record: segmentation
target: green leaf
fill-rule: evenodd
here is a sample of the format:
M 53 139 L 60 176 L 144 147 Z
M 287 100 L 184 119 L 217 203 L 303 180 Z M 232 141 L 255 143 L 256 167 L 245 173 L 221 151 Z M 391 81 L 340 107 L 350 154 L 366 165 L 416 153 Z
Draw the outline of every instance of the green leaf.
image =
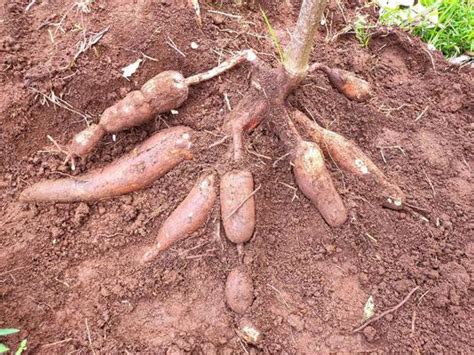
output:
M 7 328 L 3 329 L 0 329 L 0 336 L 5 336 L 13 334 L 18 333 L 20 330 L 12 328 Z
M 0 353 L 5 353 L 9 351 L 9 348 L 5 345 L 1 343 L 0 344 Z
M 27 348 L 27 339 L 23 339 L 20 344 L 18 348 L 15 353 L 15 355 L 21 355 Z
M 374 315 L 375 311 L 375 306 L 372 295 L 371 297 L 370 295 L 364 307 L 364 321 L 370 318 Z

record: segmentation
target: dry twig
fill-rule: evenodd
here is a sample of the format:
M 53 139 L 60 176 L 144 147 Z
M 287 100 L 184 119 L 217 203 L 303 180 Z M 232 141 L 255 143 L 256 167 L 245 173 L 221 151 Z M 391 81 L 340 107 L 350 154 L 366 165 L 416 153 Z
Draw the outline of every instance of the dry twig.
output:
M 356 333 L 360 331 L 366 327 L 370 324 L 397 310 L 402 306 L 409 300 L 413 293 L 417 291 L 417 290 L 421 287 L 417 286 L 415 288 L 411 290 L 405 298 L 398 304 L 392 308 L 389 309 L 383 312 L 379 315 L 373 318 L 372 318 L 365 322 L 360 326 L 355 329 L 354 329 L 352 333 Z

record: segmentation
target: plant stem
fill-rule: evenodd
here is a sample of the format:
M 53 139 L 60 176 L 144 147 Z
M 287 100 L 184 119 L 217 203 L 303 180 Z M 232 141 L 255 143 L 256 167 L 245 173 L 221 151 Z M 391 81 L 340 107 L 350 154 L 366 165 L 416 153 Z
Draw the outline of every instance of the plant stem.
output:
M 327 4 L 327 0 L 303 0 L 295 30 L 293 34 L 291 42 L 288 48 L 287 58 L 284 64 L 285 68 L 291 75 L 298 76 L 304 76 L 308 68 L 309 60 L 313 45 L 315 32 L 320 23 L 322 14 Z

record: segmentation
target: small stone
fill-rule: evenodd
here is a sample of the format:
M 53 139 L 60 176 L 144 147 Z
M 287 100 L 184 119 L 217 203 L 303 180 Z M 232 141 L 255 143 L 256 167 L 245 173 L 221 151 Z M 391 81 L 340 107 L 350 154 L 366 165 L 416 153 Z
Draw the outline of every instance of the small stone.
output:
M 334 245 L 329 245 L 325 246 L 326 251 L 329 255 L 333 254 L 336 250 L 336 246 Z
M 56 239 L 63 235 L 63 230 L 59 229 L 61 228 L 56 227 L 52 227 L 51 230 L 51 236 L 55 239 Z
M 210 13 L 210 15 L 214 24 L 218 25 L 223 23 L 225 19 L 224 15 L 216 13 Z
M 295 314 L 291 314 L 287 319 L 288 323 L 297 331 L 302 331 L 304 328 L 304 322 L 301 317 Z
M 359 274 L 359 281 L 362 283 L 367 283 L 368 281 L 368 277 L 367 273 L 362 272 L 362 273 Z
M 184 351 L 180 349 L 177 345 L 173 345 L 169 347 L 166 352 L 166 355 L 184 355 L 185 353 Z
M 363 333 L 365 337 L 368 342 L 371 342 L 377 339 L 376 338 L 377 333 L 376 329 L 370 326 L 367 326 L 363 331 Z
M 202 345 L 201 348 L 203 355 L 217 355 L 217 350 L 215 345 L 211 343 L 206 343 Z
M 239 335 L 243 340 L 249 344 L 256 345 L 257 345 L 261 342 L 262 338 L 262 334 L 261 332 L 248 318 L 244 317 L 245 318 L 242 318 L 239 325 L 239 330 L 238 328 Z
M 199 45 L 195 42 L 191 42 L 190 47 L 193 49 L 198 49 L 199 47 Z

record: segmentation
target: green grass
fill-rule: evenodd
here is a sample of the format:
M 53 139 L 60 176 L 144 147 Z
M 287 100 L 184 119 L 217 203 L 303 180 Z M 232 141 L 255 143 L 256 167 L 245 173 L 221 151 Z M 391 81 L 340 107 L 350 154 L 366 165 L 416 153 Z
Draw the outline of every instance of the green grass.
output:
M 425 12 L 416 16 L 409 16 L 403 20 L 400 20 L 400 15 L 402 11 L 409 11 L 405 9 L 392 9 L 388 10 L 381 16 L 380 21 L 386 24 L 396 24 L 410 31 L 442 52 L 445 56 L 450 57 L 457 56 L 466 52 L 470 53 L 474 52 L 474 0 L 422 0 L 421 2 L 427 9 Z M 427 15 L 438 12 L 438 21 L 435 25 L 427 19 Z
M 283 50 L 281 46 L 275 31 L 274 30 L 265 12 L 262 8 L 260 8 L 262 16 L 267 27 L 270 36 L 276 50 L 278 54 L 280 62 L 283 63 L 285 62 L 285 55 Z
M 2 337 L 18 333 L 20 330 L 12 328 L 3 328 L 1 329 L 0 330 L 0 336 Z M 27 348 L 27 339 L 23 339 L 20 343 L 16 351 L 15 350 L 15 355 L 21 355 Z M 10 350 L 5 344 L 1 343 L 0 344 L 0 354 L 6 353 L 10 352 Z
M 353 27 L 355 34 L 356 37 L 363 48 L 367 48 L 369 44 L 371 36 L 372 36 L 371 31 L 371 29 L 375 28 L 375 26 L 369 24 L 367 18 L 369 16 L 365 15 L 357 14 Z

